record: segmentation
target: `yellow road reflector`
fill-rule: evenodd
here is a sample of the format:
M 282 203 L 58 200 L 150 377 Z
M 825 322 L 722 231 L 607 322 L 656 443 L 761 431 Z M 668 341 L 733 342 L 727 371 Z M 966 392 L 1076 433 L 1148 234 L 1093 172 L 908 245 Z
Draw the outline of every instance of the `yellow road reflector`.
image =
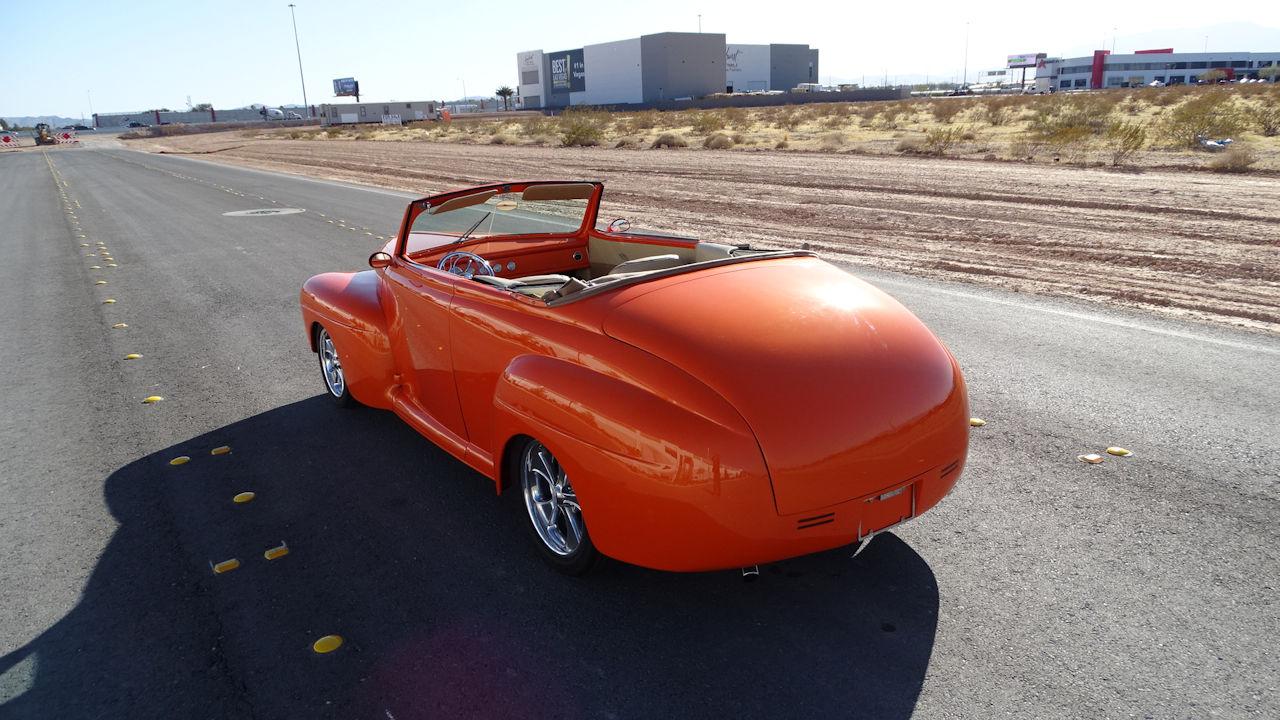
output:
M 220 455 L 229 454 L 231 450 L 230 446 L 220 446 L 212 449 L 210 452 L 211 455 Z
M 109 263 L 114 262 L 114 258 L 105 256 L 101 259 Z
M 129 360 L 133 360 L 140 359 L 143 355 L 136 353 L 131 353 L 126 355 L 124 359 Z
M 1106 452 L 1111 455 L 1121 457 L 1127 457 L 1132 455 L 1133 453 L 1125 448 L 1113 446 L 1106 449 Z
M 83 247 L 89 247 L 89 243 L 80 243 L 80 246 Z
M 981 427 L 985 425 L 986 421 L 980 418 L 973 417 L 969 419 L 969 424 L 973 427 Z
M 82 238 L 86 238 L 87 236 L 83 234 L 78 234 L 77 237 Z
M 172 466 L 178 466 L 186 464 L 190 461 L 190 457 L 184 455 L 182 456 L 178 456 L 170 460 L 169 463 Z
M 104 280 L 100 280 L 95 282 L 95 285 L 103 285 L 108 284 L 108 282 Z
M 95 269 L 93 270 L 102 269 L 101 266 L 95 265 L 94 266 L 90 266 L 90 269 Z
M 115 263 L 113 262 L 107 264 L 107 267 L 117 267 L 119 266 Z
M 237 569 L 240 565 L 240 560 L 233 558 L 212 565 L 213 572 L 216 574 L 222 574 Z
M 1097 464 L 1103 462 L 1104 458 L 1100 455 L 1093 453 L 1090 454 L 1080 455 L 1076 458 L 1080 461 L 1091 464 Z
M 267 549 L 264 553 L 264 558 L 268 560 L 274 560 L 289 554 L 289 549 L 284 541 L 282 541 L 281 545 L 277 547 Z
M 96 241 L 96 245 L 102 246 L 106 245 L 104 241 Z
M 233 502 L 240 504 L 248 503 L 256 497 L 256 493 L 250 491 L 247 491 L 236 494 L 233 498 Z
M 153 395 L 149 396 L 142 401 L 145 404 L 154 404 L 159 402 L 165 399 L 161 396 Z
M 125 323 L 116 323 L 112 325 L 113 330 L 114 329 L 124 329 L 128 327 L 129 326 Z
M 343 643 L 343 637 L 336 635 L 328 635 L 318 639 L 313 645 L 313 651 L 320 654 L 329 653 L 339 648 Z
M 115 304 L 116 302 L 117 301 L 113 298 L 107 298 L 102 301 L 102 304 Z

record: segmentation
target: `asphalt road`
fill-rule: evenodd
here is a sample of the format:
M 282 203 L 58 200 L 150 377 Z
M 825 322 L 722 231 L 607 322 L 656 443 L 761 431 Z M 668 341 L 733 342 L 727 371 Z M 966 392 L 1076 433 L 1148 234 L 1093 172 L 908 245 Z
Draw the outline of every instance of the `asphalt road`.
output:
M 855 559 L 845 550 L 778 564 L 747 585 L 734 572 L 676 576 L 615 564 L 596 577 L 570 580 L 543 567 L 527 543 L 512 498 L 495 499 L 491 485 L 383 411 L 335 409 L 325 396 L 299 320 L 297 288 L 316 271 L 358 268 L 398 223 L 407 198 L 391 193 L 114 149 L 82 148 L 0 155 L 0 498 L 0 718 L 854 717 L 1275 717 L 1280 715 L 1278 636 L 1280 343 L 1274 338 L 856 269 L 914 309 L 951 347 L 967 373 L 973 413 L 989 422 L 974 432 L 967 474 L 937 509 L 874 542 Z M 1125 446 L 1136 455 L 1087 466 L 1076 455 Z M 331 655 L 313 654 L 311 642 L 333 632 L 347 641 Z M 295 215 L 227 216 L 224 212 L 297 207 Z M 242 567 L 216 576 L 209 564 L 234 557 Z M 291 553 L 270 562 L 261 553 L 285 541 Z M 258 496 L 242 506 L 230 499 L 246 489 Z

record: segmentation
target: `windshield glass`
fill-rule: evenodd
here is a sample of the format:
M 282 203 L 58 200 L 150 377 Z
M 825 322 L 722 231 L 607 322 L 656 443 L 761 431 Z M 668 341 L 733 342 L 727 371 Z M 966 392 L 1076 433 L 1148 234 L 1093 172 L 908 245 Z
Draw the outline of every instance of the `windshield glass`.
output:
M 532 185 L 521 192 L 502 192 L 488 190 L 452 198 L 418 215 L 413 222 L 410 232 L 440 234 L 470 239 L 499 236 L 549 234 L 573 234 L 581 228 L 594 187 L 589 184 Z

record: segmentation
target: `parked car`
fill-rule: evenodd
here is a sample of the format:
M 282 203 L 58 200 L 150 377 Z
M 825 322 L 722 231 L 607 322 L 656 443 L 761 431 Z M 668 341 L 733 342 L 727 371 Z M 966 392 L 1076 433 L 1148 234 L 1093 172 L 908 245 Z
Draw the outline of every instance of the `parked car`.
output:
M 144 123 L 137 121 L 130 121 L 127 125 L 128 128 L 146 128 L 151 126 Z
M 966 460 L 969 422 L 965 385 L 957 361 L 923 323 L 890 296 L 806 251 L 766 251 L 631 230 L 625 219 L 599 224 L 602 183 L 543 181 L 494 184 L 414 200 L 407 208 L 397 237 L 369 258 L 370 271 L 322 273 L 305 281 L 300 297 L 305 330 L 329 396 L 339 405 L 363 404 L 392 411 L 420 433 L 503 489 L 518 493 L 523 522 L 540 554 L 554 567 L 571 575 L 588 571 L 604 556 L 651 568 L 678 571 L 742 568 L 861 542 L 932 508 L 954 487 Z

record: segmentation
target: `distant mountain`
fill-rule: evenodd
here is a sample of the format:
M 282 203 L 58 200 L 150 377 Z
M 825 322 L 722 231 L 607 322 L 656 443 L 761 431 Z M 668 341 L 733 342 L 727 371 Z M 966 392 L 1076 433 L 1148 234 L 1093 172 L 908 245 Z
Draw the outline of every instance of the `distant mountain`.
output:
M 70 118 L 58 116 L 22 116 L 14 117 L 10 116 L 4 118 L 10 127 L 31 127 L 39 123 L 46 123 L 54 127 L 58 127 L 66 125 L 82 124 L 93 125 L 91 120 L 83 121 L 77 118 Z

